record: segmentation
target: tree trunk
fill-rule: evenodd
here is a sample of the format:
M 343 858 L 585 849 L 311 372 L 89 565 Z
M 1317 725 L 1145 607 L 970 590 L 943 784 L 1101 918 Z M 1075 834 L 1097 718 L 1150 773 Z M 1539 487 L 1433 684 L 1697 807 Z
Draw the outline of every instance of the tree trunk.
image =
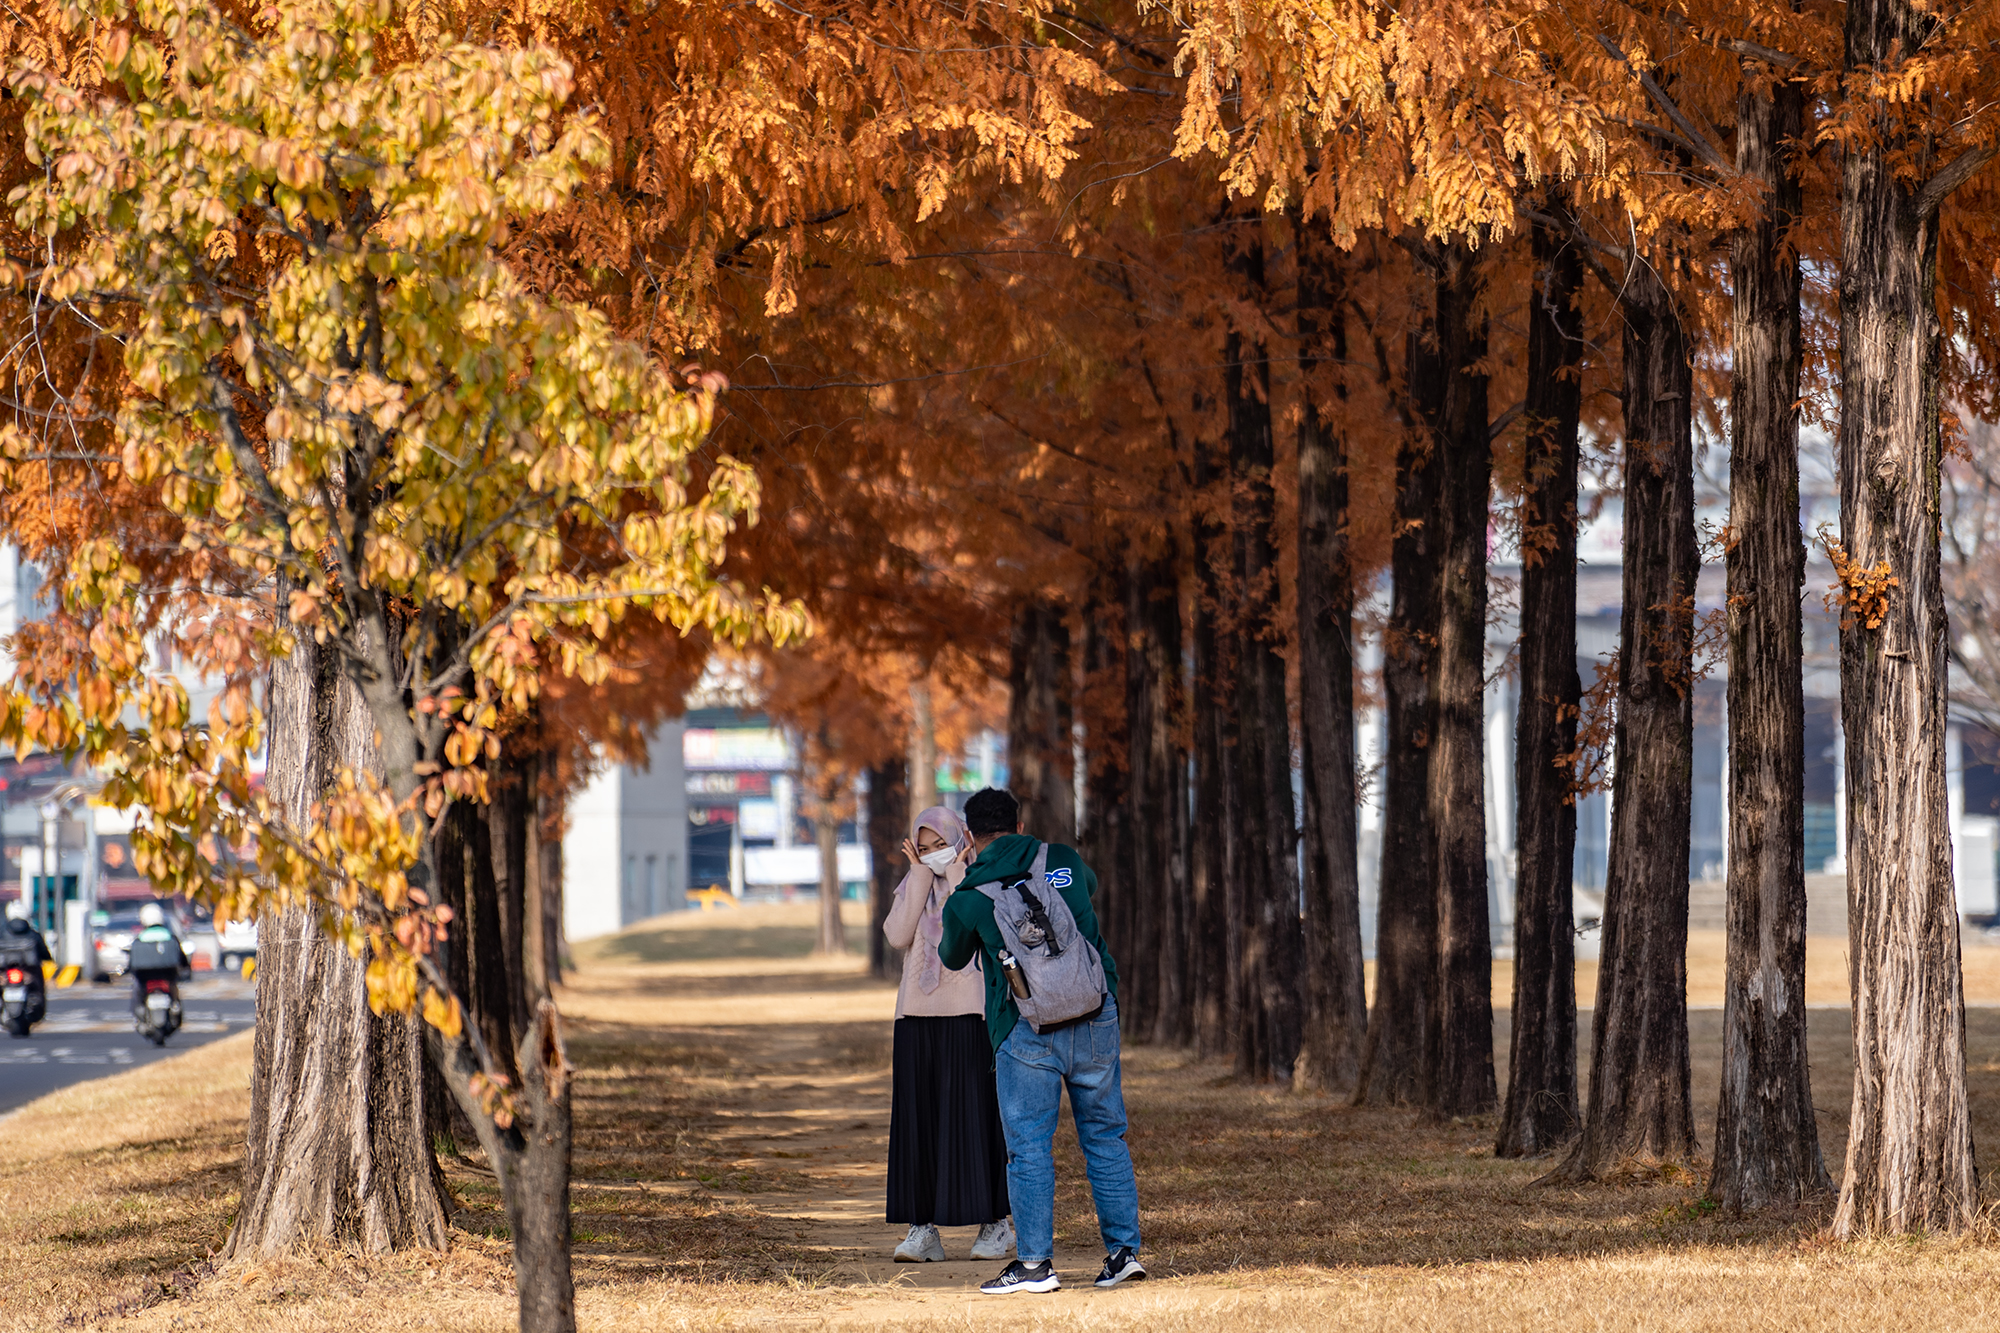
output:
M 511 1165 L 512 1187 L 507 1192 L 519 1305 L 519 1326 L 524 1333 L 573 1333 L 576 1328 L 571 1250 L 570 1176 L 573 1129 L 568 1060 L 555 1010 L 549 1002 L 541 1001 L 516 1054 L 529 1118 L 518 1130 L 522 1146 L 518 1157 Z
M 927 679 L 919 679 L 910 685 L 911 721 L 908 776 L 910 808 L 907 822 L 913 824 L 917 814 L 938 804 L 936 776 L 938 758 L 931 688 Z
M 1186 830 L 1185 756 L 1176 741 L 1174 715 L 1181 665 L 1178 582 L 1171 552 L 1134 560 L 1127 570 L 1125 615 L 1128 632 L 1126 725 L 1130 758 L 1131 877 L 1136 912 L 1134 951 L 1149 958 L 1154 988 L 1145 1029 L 1134 1034 L 1167 1045 L 1184 1041 L 1187 883 L 1182 848 Z
M 1272 471 L 1275 463 L 1268 356 L 1262 344 L 1233 329 L 1228 337 L 1225 376 L 1241 603 L 1238 643 L 1238 748 L 1244 816 L 1238 823 L 1244 855 L 1243 889 L 1246 937 L 1240 965 L 1255 1015 L 1239 1048 L 1239 1070 L 1257 1078 L 1289 1082 L 1298 1056 L 1302 1022 L 1300 991 L 1301 943 L 1289 721 L 1278 609 L 1278 568 Z M 1266 291 L 1261 235 L 1254 235 L 1231 262 L 1251 300 L 1263 300 Z
M 1491 457 L 1486 375 L 1477 368 L 1487 353 L 1486 315 L 1476 307 L 1484 294 L 1473 252 L 1451 246 L 1442 251 L 1437 291 L 1435 370 L 1437 397 L 1417 400 L 1430 416 L 1440 491 L 1436 514 L 1443 527 L 1438 640 L 1431 680 L 1436 721 L 1428 776 L 1431 819 L 1438 841 L 1433 871 L 1437 897 L 1438 963 L 1435 1065 L 1429 1105 L 1441 1117 L 1474 1115 L 1493 1109 L 1498 1099 L 1492 1056 L 1491 953 L 1484 791 L 1484 679 L 1487 595 L 1486 560 Z
M 1195 784 L 1192 837 L 1193 893 L 1190 944 L 1196 1053 L 1205 1058 L 1219 1058 L 1230 1051 L 1231 994 L 1227 889 L 1230 815 L 1226 763 L 1232 704 L 1222 622 L 1229 588 L 1223 577 L 1229 550 L 1227 527 L 1220 519 L 1221 503 L 1213 493 L 1217 470 L 1210 442 L 1195 440 L 1193 480 L 1199 499 L 1194 524 L 1195 588 L 1192 607 L 1192 692 Z
M 905 778 L 908 762 L 901 757 L 890 757 L 869 771 L 869 808 L 868 829 L 872 868 L 869 952 L 871 974 L 885 981 L 899 981 L 903 964 L 903 954 L 889 945 L 883 931 L 896 888 L 908 866 L 899 847 L 904 837 L 912 836 L 906 821 L 910 807 Z
M 1157 1002 L 1159 967 L 1157 940 L 1146 941 L 1146 932 L 1153 921 L 1149 886 L 1139 869 L 1137 844 L 1142 836 L 1133 819 L 1145 779 L 1144 758 L 1131 727 L 1130 687 L 1136 658 L 1131 639 L 1138 631 L 1126 622 L 1131 579 L 1120 543 L 1102 554 L 1092 574 L 1082 616 L 1084 685 L 1079 701 L 1088 759 L 1084 826 L 1080 831 L 1086 858 L 1099 875 L 1098 912 L 1106 943 L 1120 967 L 1119 1014 L 1127 1040 L 1138 1040 L 1150 1032 Z
M 1352 630 L 1353 594 L 1348 548 L 1348 494 L 1345 386 L 1338 376 L 1347 356 L 1344 272 L 1331 236 L 1311 221 L 1301 220 L 1295 230 L 1298 245 L 1297 294 L 1301 351 L 1306 372 L 1320 377 L 1308 384 L 1298 430 L 1299 514 L 1297 594 L 1303 803 L 1304 886 L 1302 923 L 1306 1008 L 1295 1087 L 1350 1096 L 1358 1084 L 1366 1024 L 1357 852 Z
M 546 967 L 547 953 L 544 935 L 546 929 L 542 856 L 543 792 L 546 759 L 537 737 L 537 748 L 529 754 L 525 767 L 527 778 L 526 817 L 524 833 L 524 880 L 520 922 L 521 1009 L 516 1012 L 517 1030 L 525 1031 L 536 1004 L 552 995 Z
M 1120 1017 L 1128 1027 L 1134 1014 L 1144 1009 L 1151 983 L 1148 960 L 1134 957 L 1129 941 L 1132 924 L 1125 803 L 1127 787 L 1124 685 L 1127 672 L 1122 628 L 1123 558 L 1114 540 L 1112 550 L 1101 553 L 1089 572 L 1078 620 L 1081 637 L 1075 646 L 1079 670 L 1073 717 L 1084 743 L 1083 799 L 1075 844 L 1097 873 L 1096 908 L 1106 945 L 1120 964 Z
M 525 835 L 526 797 L 513 780 L 514 775 L 503 771 L 494 786 L 483 824 L 486 840 L 474 840 L 468 849 L 467 911 L 460 921 L 464 948 L 470 963 L 470 986 L 465 993 L 469 1020 L 476 1025 L 493 1057 L 504 1062 L 515 1046 L 514 1003 L 518 973 L 509 970 L 505 954 L 505 928 L 502 901 L 509 893 L 503 883 L 520 872 Z
M 1588 1108 L 1583 1134 L 1556 1179 L 1596 1179 L 1626 1156 L 1685 1161 L 1697 1152 L 1692 1116 L 1686 1005 L 1686 957 L 1692 758 L 1692 628 L 1699 563 L 1692 499 L 1692 351 L 1679 309 L 1643 256 L 1629 268 L 1624 302 L 1625 519 L 1620 662 L 1611 830 Z
M 1724 1001 L 1724 1050 L 1709 1194 L 1731 1211 L 1790 1203 L 1830 1190 L 1812 1106 L 1805 1017 L 1804 759 L 1801 608 L 1805 556 L 1799 528 L 1798 412 L 1801 365 L 1801 274 L 1787 235 L 1800 210 L 1801 192 L 1787 145 L 1804 131 L 1804 86 L 1781 82 L 1770 97 L 1746 89 L 1738 96 L 1737 169 L 1771 192 L 1764 214 L 1733 238 L 1734 329 L 1732 358 L 1730 543 L 1727 550 L 1729 637 L 1729 823 L 1727 953 Z
M 1236 1076 L 1257 1079 L 1264 1066 L 1260 941 L 1251 919 L 1264 889 L 1261 858 L 1254 852 L 1266 836 L 1261 793 L 1249 789 L 1260 773 L 1257 764 L 1247 764 L 1243 738 L 1246 712 L 1253 719 L 1256 712 L 1255 700 L 1247 697 L 1254 679 L 1246 678 L 1244 644 L 1239 631 L 1222 636 L 1226 655 L 1225 682 L 1231 702 L 1219 719 L 1222 859 L 1221 878 L 1225 1046 Z M 1238 567 L 1231 574 L 1240 581 L 1240 541 L 1232 541 L 1239 557 Z
M 831 769 L 824 769 L 817 776 L 813 818 L 820 865 L 818 892 L 819 922 L 816 953 L 837 957 L 847 951 L 840 906 L 841 886 L 837 857 L 838 847 L 840 782 Z
M 1980 1202 L 1968 1118 L 1958 923 L 1949 838 L 1945 754 L 1948 631 L 1939 564 L 1939 327 L 1935 308 L 1938 218 L 1935 207 L 1896 175 L 1915 145 L 1893 133 L 1894 106 L 1878 103 L 1872 111 L 1880 141 L 1851 148 L 1842 159 L 1840 470 L 1843 542 L 1854 577 L 1881 572 L 1896 582 L 1850 592 L 1842 627 L 1842 707 L 1847 763 L 1849 937 L 1855 1071 L 1845 1176 L 1833 1228 L 1839 1236 L 1915 1231 L 1958 1232 L 1973 1224 Z M 1885 71 L 1932 42 L 1937 20 L 1903 0 L 1854 0 L 1846 14 L 1846 64 L 1849 71 Z
M 285 909 L 262 921 L 257 1024 L 242 1203 L 226 1251 L 231 1258 L 263 1257 L 313 1243 L 355 1247 L 370 1252 L 446 1246 L 448 1229 L 441 1182 L 431 1148 L 419 1019 L 370 1013 L 365 994 L 366 953 L 358 959 L 320 929 L 314 913 Z M 374 761 L 370 715 L 340 671 L 334 651 L 302 636 L 293 654 L 273 664 L 269 698 L 270 792 L 288 818 L 302 827 L 343 766 L 363 770 Z
M 540 1001 L 512 1058 L 522 1075 L 511 1123 L 503 1129 L 485 1114 L 475 1117 L 476 1130 L 499 1181 L 511 1231 L 518 1300 L 518 1325 L 523 1333 L 576 1333 L 571 1246 L 570 1181 L 573 1128 L 570 1066 L 554 1004 Z M 430 1052 L 461 1104 L 478 1105 L 471 1079 L 481 1071 L 466 1040 L 447 1039 L 426 1024 L 425 1033 Z
M 486 839 L 485 807 L 455 801 L 448 809 L 432 841 L 430 861 L 436 876 L 436 902 L 450 910 L 452 921 L 463 923 L 468 917 L 469 850 L 475 838 Z M 451 1095 L 441 1070 L 426 1054 L 425 1067 L 426 1132 L 434 1146 L 442 1140 L 452 1149 L 470 1146 L 477 1138 L 470 1123 Z M 436 943 L 437 959 L 454 994 L 465 997 L 472 993 L 467 933 L 462 924 Z
M 1577 495 L 1582 331 L 1577 305 L 1583 271 L 1575 240 L 1538 224 L 1531 235 L 1535 264 L 1529 310 L 1519 663 L 1520 685 L 1515 758 L 1517 860 L 1510 1077 L 1495 1154 L 1502 1157 L 1541 1156 L 1573 1138 L 1579 1127 L 1572 892 L 1576 813 L 1571 784 L 1581 687 L 1576 662 Z
M 534 821 L 537 750 L 532 732 L 516 732 L 504 743 L 500 762 L 502 780 L 495 801 L 496 811 L 505 816 L 494 828 L 493 854 L 497 912 L 496 921 L 501 984 L 508 1003 L 509 1039 L 500 1049 L 512 1049 L 518 1036 L 527 1030 L 531 1009 L 525 984 L 524 943 L 530 860 L 531 827 Z
M 563 797 L 554 778 L 556 767 L 553 752 L 545 749 L 538 764 L 534 799 L 536 812 L 532 850 L 535 865 L 533 910 L 539 921 L 537 999 L 549 996 L 562 979 L 564 947 L 563 920 L 564 887 L 563 830 L 565 821 Z
M 1435 718 L 1427 679 L 1437 636 L 1444 532 L 1436 519 L 1440 465 L 1426 437 L 1413 430 L 1398 449 L 1395 535 L 1392 542 L 1392 601 L 1383 646 L 1386 742 L 1383 837 L 1379 872 L 1376 993 L 1366 1032 L 1356 1104 L 1401 1105 L 1428 1102 L 1438 945 L 1436 892 L 1433 876 L 1434 832 L 1427 798 Z M 1418 363 L 1413 338 L 1409 365 Z
M 1025 830 L 1046 841 L 1073 845 L 1076 835 L 1070 676 L 1070 634 L 1062 608 L 1040 598 L 1027 600 L 1015 617 L 1011 643 L 1008 753 L 1011 791 L 1021 806 Z

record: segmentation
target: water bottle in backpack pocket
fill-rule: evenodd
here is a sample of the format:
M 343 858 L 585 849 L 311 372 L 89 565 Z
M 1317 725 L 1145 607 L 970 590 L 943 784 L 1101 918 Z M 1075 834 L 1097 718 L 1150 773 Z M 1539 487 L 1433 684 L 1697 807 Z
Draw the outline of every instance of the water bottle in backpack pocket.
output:
M 1068 904 L 1047 880 L 1048 843 L 1041 843 L 1027 877 L 1010 883 L 992 882 L 976 888 L 993 902 L 995 919 L 1004 947 L 998 958 L 1022 1016 L 1037 1033 L 1093 1014 L 1101 1008 L 1106 993 L 1104 969 L 1096 949 L 1083 939 Z

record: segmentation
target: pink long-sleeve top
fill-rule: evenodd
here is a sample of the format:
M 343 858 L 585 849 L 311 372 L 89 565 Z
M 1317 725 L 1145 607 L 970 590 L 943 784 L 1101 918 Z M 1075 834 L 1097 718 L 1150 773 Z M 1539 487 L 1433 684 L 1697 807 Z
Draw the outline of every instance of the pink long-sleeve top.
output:
M 977 957 L 966 969 L 946 969 L 937 955 L 944 901 L 963 879 L 967 866 L 958 862 L 941 875 L 920 864 L 912 867 L 897 887 L 882 930 L 891 946 L 904 951 L 903 968 L 894 1017 L 984 1014 L 984 982 Z

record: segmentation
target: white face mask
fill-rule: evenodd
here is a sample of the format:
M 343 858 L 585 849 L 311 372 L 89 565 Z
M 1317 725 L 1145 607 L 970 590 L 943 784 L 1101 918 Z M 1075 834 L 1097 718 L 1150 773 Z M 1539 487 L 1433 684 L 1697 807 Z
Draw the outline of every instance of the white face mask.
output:
M 938 874 L 943 874 L 958 858 L 959 852 L 955 849 L 946 847 L 920 856 L 920 862 Z

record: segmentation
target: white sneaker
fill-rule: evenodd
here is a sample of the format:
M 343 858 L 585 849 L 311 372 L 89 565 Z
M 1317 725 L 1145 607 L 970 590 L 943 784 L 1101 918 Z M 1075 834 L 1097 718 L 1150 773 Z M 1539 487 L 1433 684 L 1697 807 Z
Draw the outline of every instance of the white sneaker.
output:
M 895 1262 L 908 1263 L 944 1261 L 946 1256 L 937 1227 L 930 1224 L 913 1224 L 906 1238 L 894 1250 Z
M 996 1221 L 983 1224 L 970 1252 L 970 1258 L 980 1260 L 988 1260 L 1008 1257 L 1014 1251 L 1016 1240 L 1014 1227 L 1010 1216 Z

